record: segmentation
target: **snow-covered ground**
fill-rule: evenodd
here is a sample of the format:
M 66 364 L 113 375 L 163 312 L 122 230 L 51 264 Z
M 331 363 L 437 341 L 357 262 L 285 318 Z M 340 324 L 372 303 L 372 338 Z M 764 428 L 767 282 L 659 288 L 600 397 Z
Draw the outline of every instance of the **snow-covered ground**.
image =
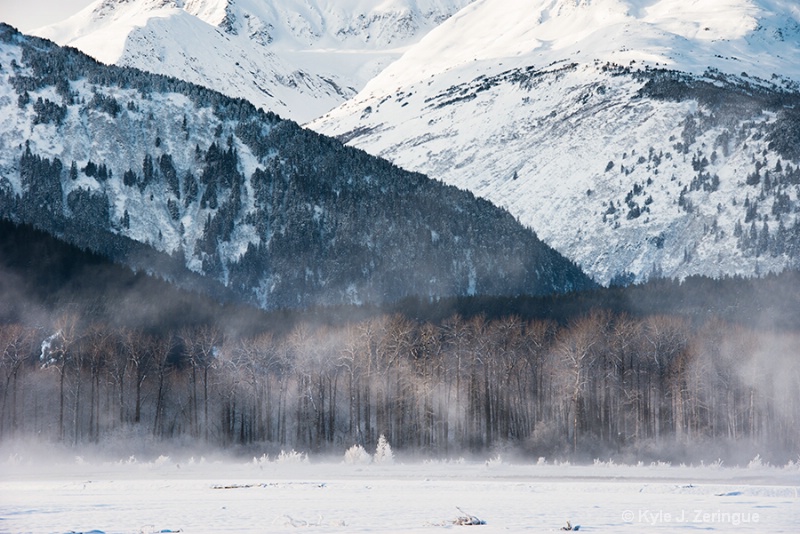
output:
M 428 532 L 467 528 L 453 523 L 469 514 L 486 522 L 477 532 L 559 532 L 568 522 L 586 532 L 796 532 L 800 521 L 800 465 L 769 467 L 756 460 L 745 467 L 644 465 L 630 466 L 599 462 L 583 466 L 555 463 L 537 459 L 507 461 L 498 456 L 486 462 L 446 461 L 407 463 L 400 459 L 390 464 L 350 464 L 333 460 L 325 463 L 261 457 L 246 461 L 163 456 L 153 461 L 140 461 L 133 457 L 118 461 L 100 461 L 77 457 L 49 464 L 12 454 L 0 463 L 0 532 L 238 532 Z

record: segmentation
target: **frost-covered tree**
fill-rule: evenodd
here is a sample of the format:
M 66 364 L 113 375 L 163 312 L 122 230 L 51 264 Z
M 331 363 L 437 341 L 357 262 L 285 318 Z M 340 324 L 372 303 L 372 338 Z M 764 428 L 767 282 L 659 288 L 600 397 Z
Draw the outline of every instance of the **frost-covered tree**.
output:
M 375 453 L 373 457 L 373 462 L 379 464 L 390 464 L 394 462 L 394 455 L 391 446 L 383 434 L 381 434 L 378 440 Z
M 372 456 L 365 450 L 363 446 L 357 444 L 352 446 L 345 452 L 344 459 L 344 463 L 351 465 L 365 465 L 372 462 Z

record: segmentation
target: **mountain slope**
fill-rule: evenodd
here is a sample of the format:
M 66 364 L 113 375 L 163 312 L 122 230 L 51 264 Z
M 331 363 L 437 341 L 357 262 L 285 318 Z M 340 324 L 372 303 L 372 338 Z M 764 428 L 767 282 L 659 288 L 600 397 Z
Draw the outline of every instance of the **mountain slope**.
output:
M 540 294 L 586 287 L 591 284 L 579 270 L 547 247 L 506 212 L 461 190 L 401 170 L 383 161 L 255 109 L 252 105 L 176 79 L 143 73 L 134 69 L 103 66 L 73 49 L 60 48 L 41 39 L 25 37 L 3 24 L 0 37 L 0 216 L 37 226 L 65 240 L 111 258 L 198 287 L 201 279 L 267 309 L 368 302 L 390 302 L 409 296 L 436 297 L 473 294 Z
M 401 51 L 472 0 L 313 0 L 267 0 L 99 0 L 68 20 L 32 32 L 61 44 L 73 46 L 106 63 L 134 67 L 187 80 L 219 91 L 230 96 L 244 98 L 259 106 L 302 123 L 318 116 L 350 97 L 384 67 L 399 56 Z
M 691 275 L 753 274 L 799 266 L 797 166 L 797 83 L 800 78 L 800 11 L 794 3 L 778 0 L 703 0 L 684 6 L 673 0 L 650 1 L 627 0 L 506 2 L 483 0 L 469 6 L 435 30 L 372 81 L 353 99 L 309 126 L 399 164 L 467 189 L 504 207 L 537 231 L 543 240 L 580 265 L 598 281 L 644 280 L 655 273 L 676 278 Z

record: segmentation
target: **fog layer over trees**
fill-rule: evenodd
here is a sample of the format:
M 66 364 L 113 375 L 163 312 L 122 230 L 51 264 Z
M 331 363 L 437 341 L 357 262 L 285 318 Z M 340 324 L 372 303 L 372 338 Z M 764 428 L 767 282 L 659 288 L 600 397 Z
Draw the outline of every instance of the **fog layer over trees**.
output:
M 298 324 L 289 333 L 234 337 L 213 326 L 197 326 L 160 334 L 83 320 L 75 313 L 63 312 L 47 330 L 10 323 L 0 325 L 0 438 L 31 436 L 77 445 L 130 436 L 159 440 L 190 439 L 216 446 L 277 450 L 290 448 L 312 452 L 342 451 L 356 443 L 372 449 L 382 433 L 396 450 L 440 457 L 509 449 L 533 456 L 643 458 L 672 460 L 729 458 L 757 453 L 777 461 L 796 458 L 800 441 L 800 368 L 796 360 L 800 339 L 796 333 L 759 331 L 709 318 L 698 325 L 680 317 L 663 315 L 638 318 L 598 310 L 560 325 L 542 320 L 525 321 L 513 316 L 496 319 L 452 317 L 442 322 L 413 322 L 399 315 L 383 315 L 339 328 Z

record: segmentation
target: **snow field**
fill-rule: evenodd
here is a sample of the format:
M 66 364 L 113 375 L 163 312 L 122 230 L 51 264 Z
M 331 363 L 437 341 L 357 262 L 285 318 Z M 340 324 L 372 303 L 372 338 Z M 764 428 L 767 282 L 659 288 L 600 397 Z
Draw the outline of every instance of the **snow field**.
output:
M 723 468 L 718 465 L 689 467 L 661 465 L 629 466 L 598 462 L 585 466 L 545 463 L 507 463 L 498 458 L 485 462 L 438 462 L 353 465 L 342 462 L 316 463 L 289 456 L 276 460 L 175 461 L 164 456 L 153 462 L 138 462 L 133 458 L 119 462 L 93 463 L 80 460 L 49 465 L 24 461 L 12 456 L 3 466 L 0 481 L 0 532 L 296 532 L 434 532 L 456 527 L 454 521 L 468 513 L 487 522 L 479 532 L 556 532 L 569 521 L 585 532 L 785 532 L 795 532 L 800 520 L 800 469 L 794 464 L 781 469 L 754 462 L 747 468 Z

